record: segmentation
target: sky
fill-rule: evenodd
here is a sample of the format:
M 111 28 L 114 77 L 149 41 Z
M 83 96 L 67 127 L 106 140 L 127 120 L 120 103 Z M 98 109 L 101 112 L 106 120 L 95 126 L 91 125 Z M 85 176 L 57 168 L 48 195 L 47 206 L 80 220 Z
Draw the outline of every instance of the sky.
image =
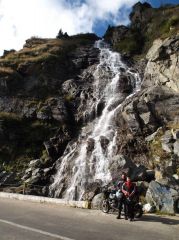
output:
M 26 40 L 33 36 L 47 38 L 54 38 L 58 34 L 59 28 L 71 35 L 79 33 L 91 32 L 95 32 L 98 36 L 102 36 L 106 30 L 109 24 L 112 25 L 127 25 L 129 22 L 128 16 L 131 10 L 131 7 L 138 1 L 134 0 L 0 0 L 0 56 L 5 48 L 6 50 L 13 49 L 18 50 L 22 48 Z M 162 4 L 168 3 L 179 4 L 179 0 L 147 0 L 154 7 L 158 7 Z

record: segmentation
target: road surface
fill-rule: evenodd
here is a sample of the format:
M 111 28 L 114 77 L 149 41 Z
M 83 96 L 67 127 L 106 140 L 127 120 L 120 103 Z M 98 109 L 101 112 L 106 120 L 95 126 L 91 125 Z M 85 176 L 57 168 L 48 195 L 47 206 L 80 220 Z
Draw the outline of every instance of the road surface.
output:
M 6 199 L 0 199 L 0 240 L 54 240 L 58 239 L 65 240 L 132 240 L 136 239 L 139 240 L 179 240 L 179 217 L 169 217 L 150 215 L 143 216 L 142 219 L 130 222 L 123 219 L 117 220 L 115 215 L 111 214 L 105 214 L 100 211 L 94 210 L 79 209 L 75 208 L 60 206 L 62 205 L 43 204 Z

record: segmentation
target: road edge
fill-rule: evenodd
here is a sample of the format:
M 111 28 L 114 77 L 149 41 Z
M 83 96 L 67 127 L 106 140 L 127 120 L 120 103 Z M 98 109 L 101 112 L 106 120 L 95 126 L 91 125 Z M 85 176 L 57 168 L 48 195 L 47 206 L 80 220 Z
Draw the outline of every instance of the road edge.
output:
M 18 200 L 22 201 L 26 201 L 40 203 L 60 204 L 63 205 L 74 207 L 81 208 L 88 208 L 88 203 L 85 201 L 76 201 L 61 199 L 45 197 L 32 195 L 25 195 L 14 193 L 12 193 L 0 192 L 0 198 L 5 198 Z

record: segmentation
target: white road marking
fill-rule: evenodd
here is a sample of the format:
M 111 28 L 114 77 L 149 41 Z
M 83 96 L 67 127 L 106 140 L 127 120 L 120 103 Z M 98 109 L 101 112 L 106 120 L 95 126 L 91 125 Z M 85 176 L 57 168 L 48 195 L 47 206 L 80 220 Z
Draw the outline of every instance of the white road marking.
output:
M 48 236 L 59 239 L 64 240 L 75 240 L 67 237 L 66 237 L 56 234 L 55 234 L 48 232 L 38 229 L 33 228 L 26 226 L 14 223 L 14 222 L 9 221 L 1 219 L 0 218 L 0 222 L 11 225 L 11 226 L 15 226 L 15 227 L 23 229 L 34 232 L 42 234 Z

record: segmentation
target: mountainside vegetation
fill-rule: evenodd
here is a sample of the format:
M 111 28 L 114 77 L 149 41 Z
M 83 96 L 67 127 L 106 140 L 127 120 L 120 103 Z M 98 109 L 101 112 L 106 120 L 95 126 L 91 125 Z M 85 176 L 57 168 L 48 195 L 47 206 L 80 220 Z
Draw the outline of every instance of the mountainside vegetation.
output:
M 88 50 L 98 38 L 95 34 L 79 34 L 66 38 L 62 37 L 54 39 L 44 39 L 33 37 L 27 40 L 23 49 L 17 52 L 13 50 L 9 51 L 5 51 L 4 55 L 0 59 L 0 124 L 0 155 L 1 169 L 9 171 L 20 171 L 24 170 L 32 159 L 40 158 L 45 150 L 43 143 L 53 137 L 59 128 L 69 124 L 67 120 L 65 123 L 60 122 L 58 117 L 53 117 L 52 108 L 59 112 L 59 105 L 56 99 L 60 97 L 62 108 L 66 109 L 64 114 L 68 114 L 66 111 L 70 113 L 69 103 L 73 97 L 70 93 L 64 93 L 61 86 L 65 80 L 72 78 L 78 75 L 82 70 L 88 66 Z M 73 128 L 69 126 L 69 129 Z
M 109 26 L 104 36 L 105 40 L 110 42 L 113 46 L 114 50 L 131 55 L 135 55 L 144 56 L 152 45 L 154 40 L 158 38 L 164 39 L 168 37 L 174 36 L 179 30 L 179 6 L 171 5 L 165 5 L 155 9 L 150 6 L 151 5 L 147 3 L 141 4 L 140 2 L 134 5 L 132 13 L 130 15 L 130 19 L 131 23 L 127 27 L 123 26 L 113 27 Z
M 11 184 L 28 185 L 27 193 L 48 196 L 63 197 L 67 190 L 73 171 L 77 171 L 73 161 L 79 153 L 79 142 L 87 141 L 86 150 L 89 161 L 95 146 L 95 141 L 91 135 L 93 119 L 95 121 L 102 115 L 106 102 L 105 96 L 98 101 L 98 94 L 105 89 L 105 80 L 111 79 L 113 73 L 106 62 L 99 68 L 100 78 L 93 76 L 100 60 L 100 50 L 93 44 L 100 38 L 91 33 L 70 36 L 60 30 L 55 39 L 44 39 L 36 37 L 27 40 L 23 48 L 19 51 L 12 50 L 4 51 L 4 55 L 0 59 L 0 182 L 3 189 L 15 192 L 17 188 L 10 188 Z M 115 90 L 120 98 L 109 106 L 111 111 L 115 109 L 112 126 L 115 131 L 116 146 L 110 150 L 114 152 L 109 169 L 110 173 L 118 176 L 124 170 L 132 176 L 134 180 L 140 181 L 142 190 L 151 204 L 155 205 L 158 211 L 173 213 L 177 210 L 177 202 L 179 198 L 179 49 L 179 6 L 163 6 L 157 9 L 152 8 L 148 3 L 140 3 L 135 4 L 130 15 L 131 22 L 129 26 L 109 26 L 104 36 L 105 41 L 110 43 L 112 49 L 120 53 L 128 69 L 120 65 L 118 84 Z M 53 183 L 54 175 L 63 162 L 63 154 L 70 152 L 73 146 L 75 150 L 69 156 L 70 161 L 61 173 L 62 184 L 57 187 L 57 195 L 48 187 Z M 89 183 L 84 182 L 87 190 L 83 199 L 91 201 L 101 188 L 100 181 Z M 99 136 L 100 154 L 106 154 L 106 149 L 111 141 L 104 136 Z M 141 82 L 140 89 L 130 96 L 138 83 L 134 82 L 135 76 L 139 74 Z M 87 127 L 87 133 L 80 135 L 82 128 Z M 39 185 L 40 189 L 36 190 L 32 189 L 31 185 Z M 90 162 L 90 169 L 94 169 Z

